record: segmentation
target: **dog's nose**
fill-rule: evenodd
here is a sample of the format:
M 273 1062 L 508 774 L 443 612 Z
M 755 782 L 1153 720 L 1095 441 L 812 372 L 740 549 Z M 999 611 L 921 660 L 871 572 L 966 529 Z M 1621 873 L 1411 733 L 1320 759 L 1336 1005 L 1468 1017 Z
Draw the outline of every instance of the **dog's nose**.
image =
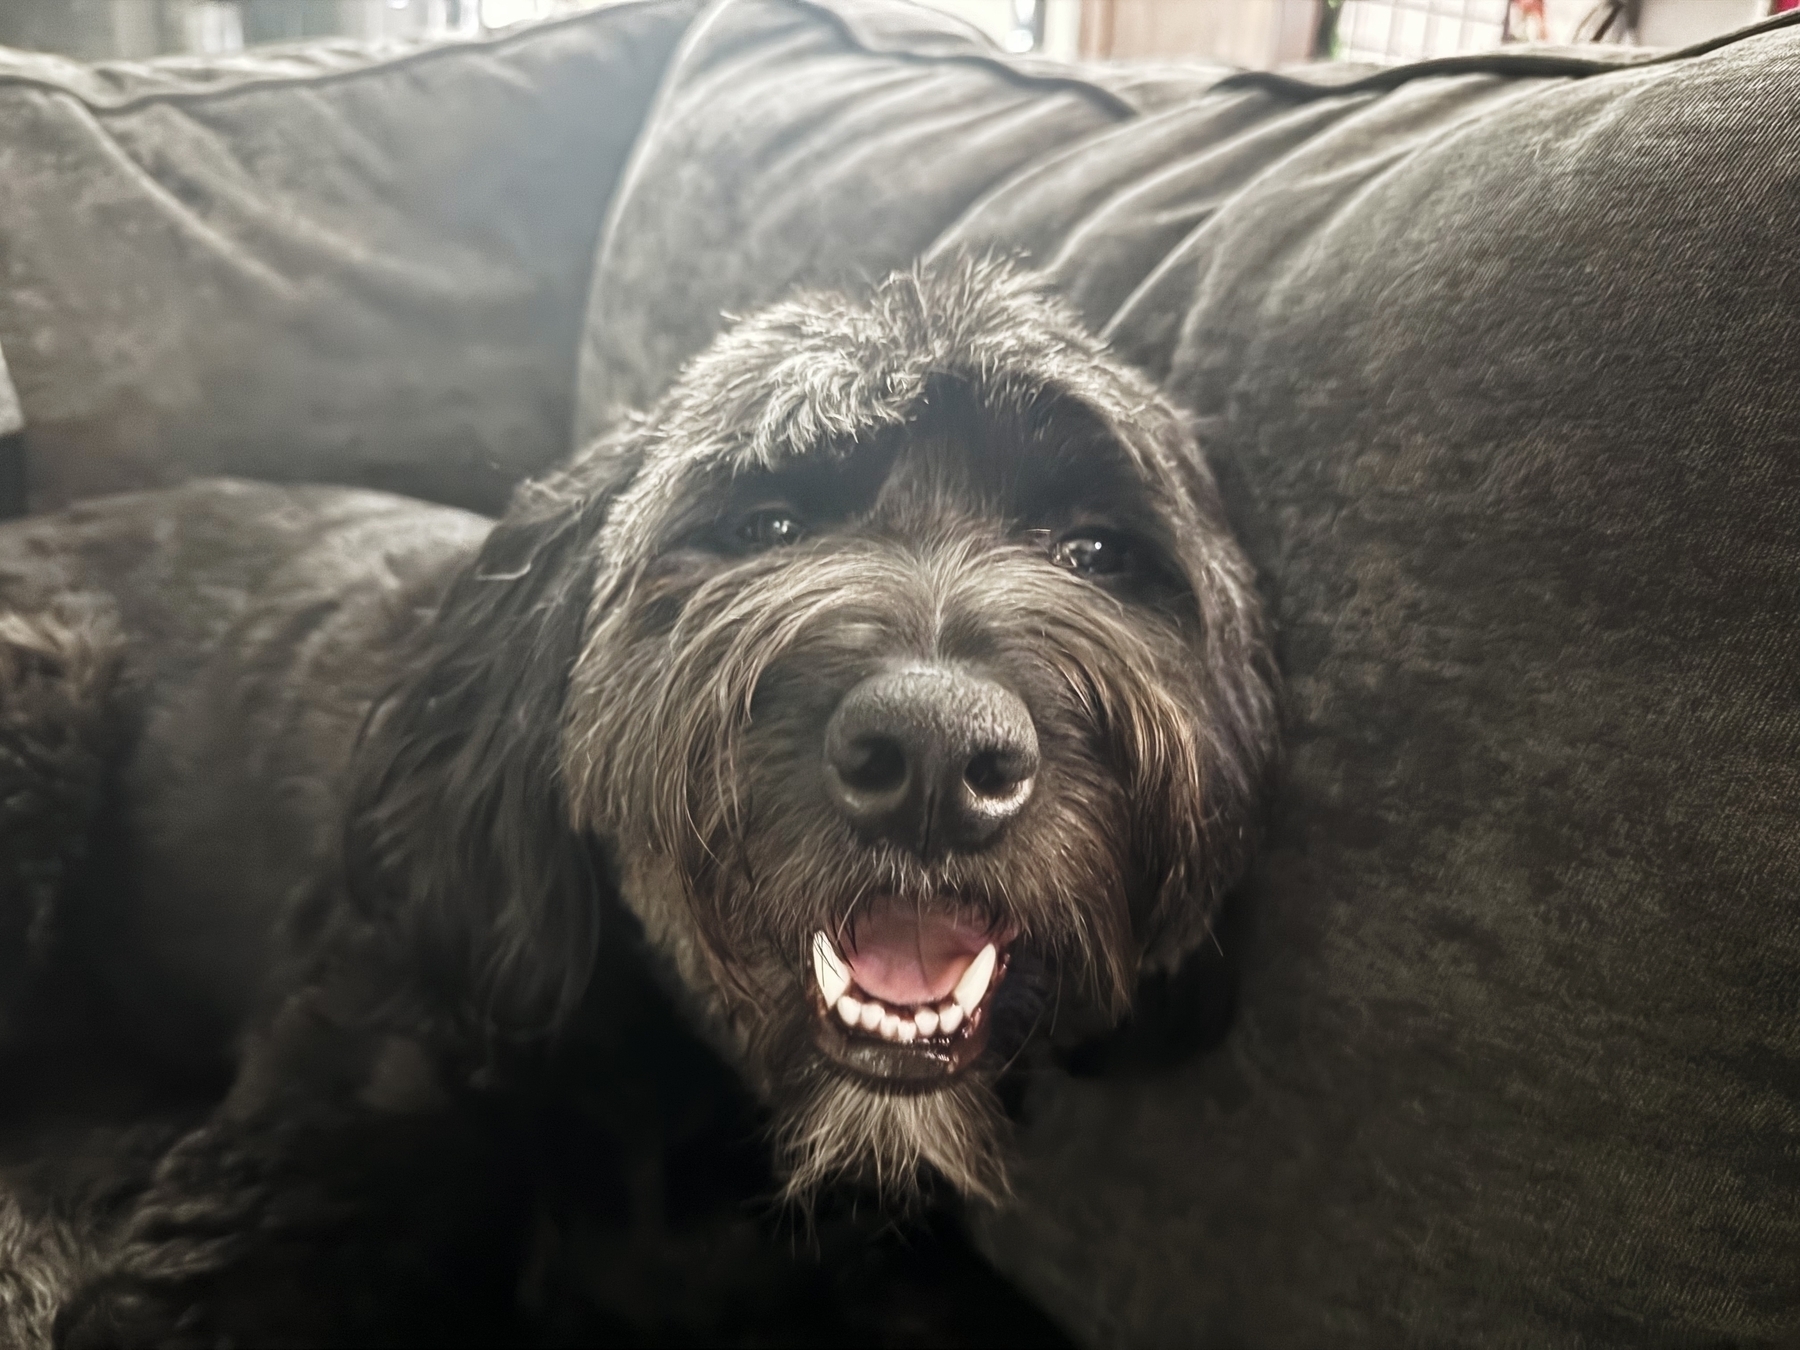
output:
M 867 678 L 846 693 L 828 724 L 825 737 L 825 776 L 835 803 L 860 832 L 928 854 L 973 849 L 989 841 L 1026 805 L 1040 761 L 1035 727 L 1024 702 L 1001 685 L 968 672 L 941 665 L 913 665 Z

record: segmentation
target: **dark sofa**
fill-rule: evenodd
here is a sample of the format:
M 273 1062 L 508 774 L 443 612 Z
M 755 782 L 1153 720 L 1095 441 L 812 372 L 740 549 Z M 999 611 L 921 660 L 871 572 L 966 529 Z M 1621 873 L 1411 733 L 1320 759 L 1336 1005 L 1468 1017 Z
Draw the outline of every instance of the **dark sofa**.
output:
M 1023 1102 L 1019 1205 L 975 1219 L 983 1249 L 1083 1342 L 1138 1345 L 1714 1345 L 1800 1342 L 1800 143 L 1800 15 L 1686 53 L 1518 51 L 1383 70 L 1070 69 L 997 55 L 955 22 L 892 0 L 647 0 L 476 43 L 388 53 L 328 45 L 231 61 L 106 68 L 0 54 L 0 344 L 19 392 L 31 507 L 202 473 L 366 483 L 480 508 L 651 396 L 725 321 L 802 283 L 856 280 L 960 244 L 1017 252 L 1048 271 L 1095 326 L 1192 409 L 1279 626 L 1286 750 L 1260 865 L 1220 930 L 1221 960 L 1118 1051 L 1034 1076 Z

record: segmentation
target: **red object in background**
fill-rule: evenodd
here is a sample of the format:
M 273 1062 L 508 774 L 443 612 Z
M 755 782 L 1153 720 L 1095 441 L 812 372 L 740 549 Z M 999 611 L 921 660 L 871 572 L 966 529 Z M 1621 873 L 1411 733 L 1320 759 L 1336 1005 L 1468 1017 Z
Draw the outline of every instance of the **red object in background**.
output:
M 1800 9 L 1800 0 L 1773 0 L 1770 12 L 1776 14 Z
M 1547 41 L 1549 36 L 1545 0 L 1512 0 L 1507 13 L 1504 41 Z

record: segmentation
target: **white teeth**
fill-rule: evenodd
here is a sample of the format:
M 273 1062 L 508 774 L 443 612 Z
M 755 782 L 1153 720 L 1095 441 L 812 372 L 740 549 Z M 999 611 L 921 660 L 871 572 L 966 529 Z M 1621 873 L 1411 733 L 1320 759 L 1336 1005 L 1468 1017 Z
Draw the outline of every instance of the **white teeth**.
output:
M 919 1006 L 906 1013 L 891 1010 L 877 1000 L 863 1001 L 849 994 L 851 983 L 849 968 L 826 933 L 815 933 L 812 952 L 815 976 L 828 1008 L 833 1008 L 846 1027 L 874 1032 L 888 1040 L 904 1044 L 952 1034 L 973 1017 L 989 992 L 998 964 L 997 945 L 987 944 L 963 972 L 949 999 L 935 1006 Z
M 834 947 L 826 933 L 820 931 L 815 934 L 812 953 L 816 979 L 827 1006 L 833 1006 L 845 995 L 850 983 L 850 975 L 838 956 Z
M 973 1013 L 985 995 L 997 961 L 997 948 L 990 942 L 971 963 L 955 986 L 952 996 L 954 1003 L 965 1013 Z

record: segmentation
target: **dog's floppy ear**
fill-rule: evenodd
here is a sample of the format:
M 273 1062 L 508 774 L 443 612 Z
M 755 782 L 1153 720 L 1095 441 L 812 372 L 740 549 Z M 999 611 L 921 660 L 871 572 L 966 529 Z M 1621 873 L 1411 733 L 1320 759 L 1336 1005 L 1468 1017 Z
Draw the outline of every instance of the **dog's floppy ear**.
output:
M 1162 881 L 1147 910 L 1133 916 L 1140 947 L 1139 977 L 1128 1016 L 1119 1026 L 1090 1040 L 1091 1029 L 1072 1023 L 1063 1062 L 1079 1072 L 1161 1068 L 1205 1048 L 1225 1034 L 1235 1000 L 1238 956 L 1245 929 L 1243 906 L 1231 900 L 1252 859 L 1277 741 L 1276 675 L 1252 567 L 1234 537 L 1217 484 L 1185 414 L 1144 382 L 1134 403 L 1105 390 L 1089 404 L 1105 434 L 1172 489 L 1167 496 L 1183 502 L 1184 521 L 1171 542 L 1187 584 L 1199 638 L 1185 673 L 1198 700 L 1191 756 L 1171 761 L 1181 771 L 1147 798 L 1163 807 L 1181 806 L 1144 838 L 1149 872 Z M 1119 377 L 1129 388 L 1137 376 Z
M 1203 802 L 1194 857 L 1173 862 L 1166 870 L 1168 881 L 1145 933 L 1144 974 L 1152 980 L 1174 981 L 1198 953 L 1219 949 L 1221 908 L 1228 892 L 1242 880 L 1254 856 L 1261 818 L 1278 752 L 1277 675 L 1266 620 L 1252 565 L 1237 541 L 1213 474 L 1183 414 L 1171 408 L 1168 420 L 1154 428 L 1162 442 L 1161 453 L 1183 483 L 1194 513 L 1183 562 L 1202 628 L 1201 647 L 1189 672 L 1199 685 L 1204 708 L 1199 729 Z
M 598 564 L 594 542 L 608 504 L 632 474 L 636 458 L 614 446 L 590 453 L 564 472 L 522 488 L 477 555 L 452 581 L 436 614 L 409 652 L 403 674 L 372 709 L 354 759 L 345 846 L 346 878 L 352 900 L 434 998 L 447 1000 L 483 1032 L 513 1040 L 551 1030 L 575 1007 L 589 981 L 598 942 L 602 877 L 590 844 L 571 827 L 562 782 L 559 739 L 570 674 L 579 651 Z

